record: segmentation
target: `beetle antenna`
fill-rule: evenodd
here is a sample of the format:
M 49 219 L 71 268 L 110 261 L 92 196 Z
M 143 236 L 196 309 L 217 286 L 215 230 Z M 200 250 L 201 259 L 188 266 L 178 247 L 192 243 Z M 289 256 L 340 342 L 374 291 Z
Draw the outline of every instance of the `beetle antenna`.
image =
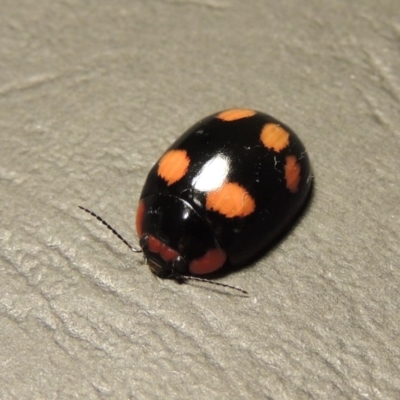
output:
M 99 221 L 105 226 L 116 236 L 133 252 L 142 252 L 142 250 L 134 248 L 135 247 L 131 246 L 129 242 L 125 239 L 110 225 L 102 218 L 98 215 L 92 211 L 88 209 L 81 206 L 78 206 L 78 207 L 97 219 Z
M 238 291 L 249 297 L 249 293 L 245 290 L 239 287 L 231 285 L 224 283 L 218 282 L 211 280 L 206 279 L 192 276 L 182 275 L 178 275 L 177 279 L 181 278 L 185 280 L 191 280 L 208 283 L 227 288 Z

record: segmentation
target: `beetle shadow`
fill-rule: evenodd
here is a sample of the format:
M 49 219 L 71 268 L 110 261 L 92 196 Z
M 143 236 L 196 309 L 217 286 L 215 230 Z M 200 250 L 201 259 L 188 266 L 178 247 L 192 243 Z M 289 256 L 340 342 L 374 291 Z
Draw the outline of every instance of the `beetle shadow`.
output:
M 202 277 L 215 280 L 237 272 L 241 270 L 253 267 L 256 262 L 265 256 L 271 251 L 275 249 L 283 240 L 286 237 L 290 234 L 308 213 L 311 206 L 313 202 L 314 196 L 314 182 L 313 182 L 306 200 L 304 204 L 298 212 L 292 223 L 277 236 L 273 241 L 268 243 L 258 252 L 252 257 L 246 261 L 242 263 L 238 264 L 232 264 L 228 261 L 223 268 L 208 275 L 203 275 Z

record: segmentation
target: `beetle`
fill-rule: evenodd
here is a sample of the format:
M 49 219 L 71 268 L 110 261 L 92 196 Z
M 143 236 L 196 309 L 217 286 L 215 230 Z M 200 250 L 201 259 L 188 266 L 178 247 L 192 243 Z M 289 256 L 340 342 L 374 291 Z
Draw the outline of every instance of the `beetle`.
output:
M 293 224 L 310 196 L 313 179 L 308 153 L 298 136 L 286 125 L 264 113 L 250 109 L 230 109 L 215 113 L 199 121 L 179 137 L 164 153 L 151 169 L 143 187 L 136 214 L 136 228 L 141 248 L 153 273 L 160 277 L 180 281 L 191 278 L 200 280 L 217 272 L 247 264 L 262 253 Z M 91 211 L 80 207 L 96 217 L 110 229 L 134 251 L 141 251 L 134 248 L 103 220 Z

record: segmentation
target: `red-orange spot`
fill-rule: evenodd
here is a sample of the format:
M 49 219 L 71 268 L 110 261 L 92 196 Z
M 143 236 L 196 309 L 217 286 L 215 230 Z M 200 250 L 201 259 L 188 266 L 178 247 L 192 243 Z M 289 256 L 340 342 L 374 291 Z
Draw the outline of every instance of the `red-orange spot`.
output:
M 158 239 L 151 235 L 149 235 L 148 238 L 147 244 L 149 251 L 153 252 L 154 253 L 158 253 L 161 251 L 162 247 L 162 242 L 158 240 Z
M 164 245 L 161 250 L 160 254 L 163 259 L 163 260 L 167 262 L 177 258 L 179 255 L 179 253 L 171 248 L 164 244 Z
M 237 183 L 231 183 L 229 182 L 224 184 L 216 190 L 211 191 L 207 194 L 206 203 L 206 209 L 216 211 L 228 218 L 239 217 L 244 217 L 250 215 L 255 209 L 255 201 L 245 189 Z
M 224 111 L 217 115 L 217 118 L 227 122 L 233 121 L 241 119 L 250 117 L 256 114 L 256 111 L 248 109 L 232 109 Z
M 160 159 L 158 169 L 158 175 L 164 179 L 169 186 L 180 180 L 186 173 L 188 169 L 190 162 L 189 158 L 186 151 L 178 149 L 179 150 L 170 150 Z
M 277 152 L 279 152 L 285 148 L 289 145 L 289 133 L 279 125 L 273 123 L 269 123 L 264 126 L 262 130 L 260 138 L 264 146 Z
M 150 252 L 159 254 L 162 259 L 167 262 L 172 260 L 178 257 L 179 253 L 173 249 L 168 246 L 164 243 L 152 235 L 149 235 L 147 245 L 148 245 L 148 249 Z
M 296 157 L 294 155 L 286 157 L 285 172 L 286 185 L 287 189 L 293 193 L 295 193 L 299 190 L 299 186 L 301 175 L 301 168 L 298 162 Z
M 225 252 L 221 249 L 217 248 L 211 249 L 207 251 L 205 255 L 201 257 L 190 262 L 189 269 L 192 274 L 202 275 L 211 273 L 217 270 L 223 266 L 225 262 L 227 257 Z
M 145 210 L 145 205 L 142 199 L 139 203 L 136 214 L 136 230 L 139 237 L 141 237 L 143 232 L 143 218 Z

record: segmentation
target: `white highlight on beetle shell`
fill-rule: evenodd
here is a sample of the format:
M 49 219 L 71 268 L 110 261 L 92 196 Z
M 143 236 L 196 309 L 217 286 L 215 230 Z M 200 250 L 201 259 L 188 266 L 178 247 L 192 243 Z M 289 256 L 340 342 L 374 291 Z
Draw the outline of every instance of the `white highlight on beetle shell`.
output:
M 196 189 L 203 192 L 208 192 L 217 189 L 222 186 L 225 181 L 229 171 L 229 159 L 222 155 L 217 155 L 205 163 L 199 172 L 194 178 L 192 182 L 192 186 Z

